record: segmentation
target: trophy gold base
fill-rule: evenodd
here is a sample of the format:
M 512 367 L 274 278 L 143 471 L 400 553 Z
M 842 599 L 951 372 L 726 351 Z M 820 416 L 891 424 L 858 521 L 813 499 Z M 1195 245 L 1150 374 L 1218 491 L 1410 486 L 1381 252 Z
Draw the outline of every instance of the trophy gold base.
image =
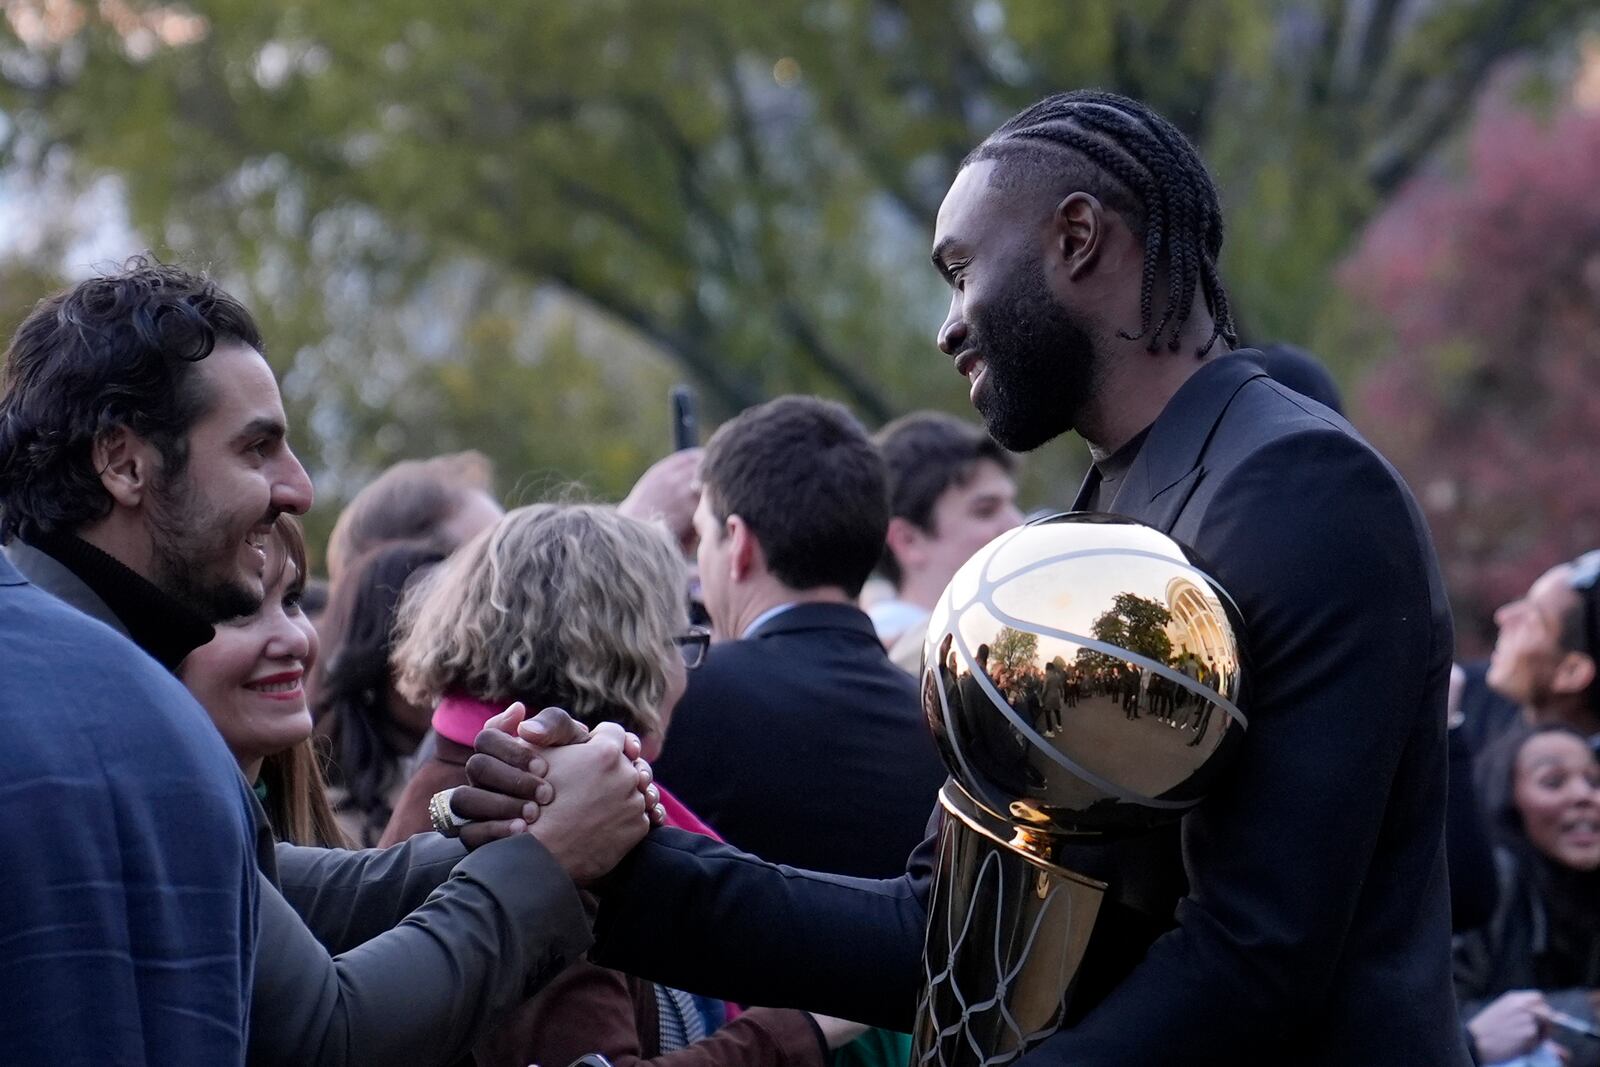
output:
M 1018 1057 L 1060 1027 L 1067 997 L 1085 952 L 1106 885 L 1053 864 L 1052 846 L 1062 839 L 1015 825 L 984 810 L 953 779 L 941 789 L 940 801 L 945 813 L 932 892 L 924 964 L 927 974 L 913 1032 L 911 1067 L 998 1067 Z

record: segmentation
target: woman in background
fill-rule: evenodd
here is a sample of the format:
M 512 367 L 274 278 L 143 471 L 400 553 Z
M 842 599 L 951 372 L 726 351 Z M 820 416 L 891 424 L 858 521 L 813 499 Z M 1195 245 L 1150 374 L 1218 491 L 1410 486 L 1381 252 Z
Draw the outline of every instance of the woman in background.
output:
M 390 658 L 397 607 L 408 582 L 446 558 L 444 549 L 425 541 L 384 543 L 351 563 L 335 584 L 320 626 L 325 653 L 313 688 L 317 735 L 325 740 L 334 807 L 341 826 L 358 847 L 375 846 L 389 821 L 395 800 L 409 775 L 409 761 L 428 731 L 432 708 L 407 701 L 396 689 Z
M 493 467 L 487 457 L 475 450 L 396 462 L 359 491 L 341 511 L 328 540 L 325 562 L 330 583 L 338 584 L 355 561 L 386 543 L 406 541 L 436 544 L 449 553 L 495 522 L 504 511 L 493 493 Z
M 1478 1063 L 1523 1062 L 1515 1057 L 1546 1056 L 1530 1062 L 1555 1062 L 1539 1046 L 1548 1037 L 1564 1048 L 1573 1067 L 1600 1066 L 1600 1041 L 1561 1025 L 1562 1015 L 1591 1028 L 1596 1022 L 1596 991 L 1600 986 L 1600 764 L 1587 738 L 1565 726 L 1545 726 L 1530 732 L 1514 753 L 1508 799 L 1492 819 L 1499 842 L 1495 857 L 1499 886 L 1498 904 L 1489 925 L 1457 939 L 1456 958 L 1457 988 Z
M 623 517 L 610 507 L 541 505 L 514 510 L 429 575 L 405 600 L 395 656 L 400 691 L 412 703 L 435 702 L 436 754 L 419 771 L 400 799 L 388 839 L 428 827 L 427 800 L 438 790 L 466 784 L 464 762 L 483 723 L 514 700 L 532 709 L 558 704 L 589 726 L 612 720 L 640 736 L 647 759 L 658 755 L 690 668 L 698 664 L 710 639 L 707 631 L 690 628 L 683 596 L 685 565 L 678 547 L 662 528 Z M 476 1050 L 480 1065 L 564 1064 L 590 1051 L 605 1054 L 615 1066 L 821 1067 L 825 1048 L 822 1025 L 844 1037 L 854 1034 L 799 1011 L 757 1008 L 745 1011 L 581 962 L 569 968 Z M 667 824 L 707 834 L 710 830 L 663 790 Z

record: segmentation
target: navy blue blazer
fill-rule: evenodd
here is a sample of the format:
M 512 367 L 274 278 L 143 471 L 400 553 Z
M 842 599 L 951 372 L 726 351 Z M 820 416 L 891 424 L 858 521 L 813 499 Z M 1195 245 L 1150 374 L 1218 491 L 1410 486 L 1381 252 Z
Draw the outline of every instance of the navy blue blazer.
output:
M 890 661 L 867 616 L 851 604 L 803 603 L 772 617 L 747 638 L 714 645 L 702 667 L 690 673 L 687 689 L 672 716 L 662 757 L 655 763 L 656 778 L 731 844 L 773 862 L 849 875 L 887 877 L 903 871 L 909 854 L 922 840 L 945 770 L 921 713 L 916 681 Z
M 240 1063 L 244 1061 L 258 916 L 255 832 L 249 797 L 236 763 L 204 712 L 181 684 L 145 653 L 111 629 L 26 583 L 0 554 L 0 824 L 0 850 L 6 870 L 0 881 L 0 1058 L 9 1064 L 122 1063 Z
M 1450 921 L 1443 841 L 1446 783 L 1445 701 L 1453 638 L 1448 606 L 1425 522 L 1399 475 L 1341 417 L 1276 383 L 1246 359 L 1226 355 L 1201 367 L 1159 416 L 1110 508 L 1169 532 L 1195 549 L 1242 608 L 1252 671 L 1247 735 L 1228 779 L 1183 821 L 1181 836 L 1152 834 L 1101 859 L 1112 868 L 1113 896 L 1096 929 L 1069 1027 L 1041 1044 L 1023 1062 L 1088 1067 L 1134 1064 L 1466 1065 L 1450 975 Z M 874 882 L 830 878 L 777 867 L 679 832 L 654 831 L 606 884 L 596 932 L 604 962 L 674 984 L 766 1004 L 793 1005 L 904 1029 L 909 1025 L 920 979 L 930 844 L 921 845 L 904 877 Z

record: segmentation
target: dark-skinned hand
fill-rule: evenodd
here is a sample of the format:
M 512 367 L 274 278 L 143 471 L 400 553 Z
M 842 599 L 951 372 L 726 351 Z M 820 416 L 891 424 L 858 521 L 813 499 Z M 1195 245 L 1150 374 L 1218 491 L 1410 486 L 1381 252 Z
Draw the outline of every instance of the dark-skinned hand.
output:
M 525 831 L 540 815 L 540 806 L 552 797 L 553 791 L 544 779 L 549 769 L 538 749 L 524 742 L 513 757 L 514 764 L 506 769 L 515 774 L 515 790 L 490 790 L 466 787 L 452 791 L 450 807 L 458 816 L 473 821 L 461 829 L 460 839 L 470 850 L 496 839 Z M 526 708 L 521 702 L 514 702 L 503 712 L 489 719 L 479 737 L 486 733 L 514 741 L 511 731 L 526 729 L 534 736 L 551 738 L 553 744 L 579 743 L 587 739 L 588 729 L 558 708 L 547 708 L 525 722 Z M 471 762 L 469 758 L 468 775 L 471 780 Z
M 465 764 L 469 785 L 452 791 L 451 808 L 458 815 L 473 822 L 461 829 L 460 838 L 469 849 L 527 830 L 539 819 L 542 808 L 555 801 L 556 788 L 548 779 L 549 765 L 542 750 L 587 742 L 591 735 L 587 728 L 559 708 L 545 708 L 534 718 L 525 720 L 525 707 L 518 701 L 487 722 L 475 741 L 475 753 Z M 642 794 L 652 823 L 659 824 L 665 817 L 648 763 L 639 758 L 640 739 L 609 722 L 595 732 L 620 735 L 623 756 L 634 765 L 636 788 Z

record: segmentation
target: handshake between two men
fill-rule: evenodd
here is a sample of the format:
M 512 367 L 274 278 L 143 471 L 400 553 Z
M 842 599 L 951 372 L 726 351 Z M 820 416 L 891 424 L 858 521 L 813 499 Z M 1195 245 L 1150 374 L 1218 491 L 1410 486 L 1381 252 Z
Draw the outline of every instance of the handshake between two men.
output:
M 641 758 L 641 739 L 609 721 L 591 730 L 559 708 L 545 708 L 530 719 L 520 701 L 486 722 L 465 769 L 471 784 L 437 794 L 435 828 L 459 839 L 469 849 L 524 832 L 535 837 L 578 885 L 585 885 L 610 871 L 665 815 L 648 763 Z

